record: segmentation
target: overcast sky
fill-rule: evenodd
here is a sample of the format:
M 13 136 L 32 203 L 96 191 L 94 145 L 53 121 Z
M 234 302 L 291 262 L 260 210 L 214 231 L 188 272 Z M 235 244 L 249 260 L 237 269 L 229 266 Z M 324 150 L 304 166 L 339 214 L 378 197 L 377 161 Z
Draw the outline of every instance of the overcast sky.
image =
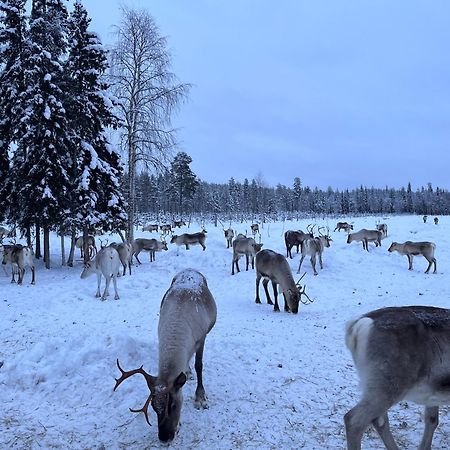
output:
M 411 181 L 414 189 L 431 181 L 434 186 L 450 188 L 450 2 L 446 0 L 421 1 L 411 0 L 301 0 L 278 1 L 254 0 L 133 0 L 84 0 L 92 20 L 92 29 L 98 32 L 106 44 L 112 42 L 111 25 L 120 21 L 119 4 L 147 8 L 167 39 L 173 58 L 173 69 L 180 81 L 194 84 L 188 101 L 173 121 L 180 129 L 180 149 L 193 156 L 192 168 L 201 179 L 223 183 L 233 176 L 238 180 L 255 177 L 260 171 L 268 184 L 292 185 L 293 178 L 299 175 L 304 185 L 321 187 L 350 188 L 361 185 L 398 187 Z

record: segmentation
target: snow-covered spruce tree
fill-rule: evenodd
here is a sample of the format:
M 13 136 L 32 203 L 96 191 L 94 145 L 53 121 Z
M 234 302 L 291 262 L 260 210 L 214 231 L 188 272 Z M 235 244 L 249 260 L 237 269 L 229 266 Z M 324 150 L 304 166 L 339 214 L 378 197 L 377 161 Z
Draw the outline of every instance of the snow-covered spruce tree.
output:
M 0 221 L 4 220 L 8 215 L 11 188 L 10 181 L 10 164 L 9 155 L 11 144 L 15 139 L 19 126 L 18 118 L 22 116 L 20 99 L 24 89 L 23 62 L 26 45 L 26 35 L 25 0 L 5 0 L 0 3 L 0 64 L 1 68 L 0 75 L 0 181 Z
M 44 257 L 46 268 L 50 268 L 49 231 L 63 221 L 70 185 L 68 170 L 69 166 L 66 113 L 63 105 L 61 85 L 63 71 L 61 61 L 66 49 L 65 35 L 67 12 L 62 0 L 33 0 L 29 26 L 30 48 L 24 64 L 24 80 L 26 89 L 22 96 L 24 111 L 20 120 L 24 131 L 22 135 L 18 136 L 16 153 L 21 156 L 13 161 L 12 174 L 13 191 L 15 195 L 15 209 L 14 218 L 22 229 L 29 229 L 34 223 L 44 228 Z
M 116 127 L 119 121 L 112 112 L 114 104 L 107 92 L 109 86 L 102 77 L 108 66 L 106 53 L 97 35 L 88 29 L 91 20 L 81 2 L 75 1 L 74 9 L 69 19 L 69 56 L 65 65 L 67 79 L 66 104 L 70 133 L 72 166 L 70 176 L 74 189 L 69 208 L 71 212 L 66 224 L 72 230 L 73 244 L 76 230 L 83 230 L 83 235 L 87 238 L 88 230 L 94 228 L 106 231 L 124 229 L 126 222 L 125 204 L 120 188 L 120 178 L 123 174 L 123 168 L 119 155 L 107 140 L 106 127 Z M 73 245 L 68 260 L 70 266 L 73 261 Z M 86 258 L 89 252 L 85 252 Z

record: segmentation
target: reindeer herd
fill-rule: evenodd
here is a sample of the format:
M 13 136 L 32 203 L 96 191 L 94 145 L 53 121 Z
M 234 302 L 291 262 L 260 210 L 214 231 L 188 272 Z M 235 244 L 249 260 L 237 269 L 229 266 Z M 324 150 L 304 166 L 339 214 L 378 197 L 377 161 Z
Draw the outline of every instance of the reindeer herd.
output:
M 348 450 L 359 450 L 364 432 L 372 424 L 388 450 L 398 449 L 390 429 L 387 412 L 391 406 L 405 399 L 425 406 L 425 430 L 419 449 L 431 449 L 433 435 L 438 423 L 439 406 L 450 404 L 450 310 L 424 306 L 384 308 L 370 312 L 347 324 L 345 338 L 361 380 L 362 400 L 344 416 Z M 126 378 L 140 373 L 148 383 L 149 395 L 143 407 L 131 412 L 143 412 L 149 425 L 148 407 L 152 407 L 158 417 L 158 436 L 163 443 L 172 441 L 178 429 L 183 399 L 182 388 L 186 382 L 190 359 L 195 353 L 195 366 L 197 381 L 195 408 L 208 408 L 202 375 L 205 338 L 216 322 L 217 307 L 205 277 L 195 269 L 185 269 L 175 276 L 161 302 L 158 328 L 159 352 L 159 369 L 157 377 L 150 375 L 142 367 L 127 371 L 117 363 L 121 375 L 116 380 L 115 391 Z M 259 231 L 258 223 L 251 226 L 253 238 L 229 229 L 224 230 L 227 248 L 232 250 L 232 275 L 239 271 L 239 258 L 245 255 L 247 271 L 250 264 L 256 273 L 256 303 L 260 304 L 259 288 L 261 279 L 267 301 L 278 313 L 278 288 L 282 292 L 284 299 L 284 311 L 297 314 L 303 296 L 312 302 L 299 281 L 295 281 L 288 261 L 293 258 L 292 251 L 293 247 L 301 254 L 297 273 L 300 273 L 303 260 L 308 256 L 315 276 L 317 257 L 322 270 L 322 256 L 325 248 L 330 248 L 332 241 L 329 228 L 319 227 L 315 236 L 315 225 L 309 224 L 306 232 L 291 229 L 284 233 L 286 256 L 269 249 L 262 249 L 263 244 L 254 240 Z M 119 299 L 116 277 L 120 274 L 125 275 L 128 267 L 130 276 L 133 256 L 140 265 L 139 254 L 143 251 L 150 253 L 150 261 L 154 261 L 156 252 L 169 250 L 165 238 L 167 227 L 159 227 L 163 234 L 160 240 L 139 238 L 130 243 L 102 244 L 98 252 L 94 236 L 89 236 L 92 258 L 85 264 L 81 278 L 97 274 L 97 296 L 105 301 L 112 279 L 115 292 L 115 299 Z M 12 283 L 18 274 L 18 284 L 22 283 L 26 266 L 32 269 L 32 285 L 36 281 L 32 249 L 18 244 L 4 245 L 0 246 L 3 253 L 3 267 L 9 262 L 12 268 Z M 409 270 L 413 269 L 413 257 L 421 255 L 428 260 L 427 274 L 433 265 L 436 274 L 435 244 L 431 242 L 407 242 L 401 243 L 393 242 L 387 251 L 408 256 Z M 353 224 L 338 222 L 334 231 L 346 230 L 348 244 L 361 241 L 364 250 L 369 251 L 369 243 L 373 242 L 377 248 L 387 236 L 387 224 L 378 224 L 374 230 L 362 229 L 353 233 Z M 170 243 L 189 249 L 191 245 L 199 244 L 204 251 L 207 233 L 204 229 L 197 233 L 172 234 Z M 107 280 L 103 295 L 100 291 L 101 276 Z M 156 224 L 142 228 L 150 232 L 158 230 Z M 271 281 L 274 300 L 270 296 L 268 286 Z M 80 251 L 84 246 L 81 238 Z

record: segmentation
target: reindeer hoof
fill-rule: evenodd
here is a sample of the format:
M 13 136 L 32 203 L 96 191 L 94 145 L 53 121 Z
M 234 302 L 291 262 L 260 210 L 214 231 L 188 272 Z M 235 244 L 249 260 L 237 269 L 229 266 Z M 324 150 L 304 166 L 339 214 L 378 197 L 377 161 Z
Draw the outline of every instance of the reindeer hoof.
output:
M 270 300 L 269 300 L 266 302 L 270 305 L 273 305 L 273 302 Z M 278 308 L 278 310 L 279 310 L 279 309 Z
M 117 300 L 119 300 L 121 298 L 117 295 L 115 295 L 114 299 Z
M 260 304 L 261 304 L 260 298 L 259 300 L 258 297 L 255 301 L 255 303 Z
M 209 407 L 206 398 L 197 398 L 194 402 L 194 407 L 197 409 L 208 409 Z
M 276 307 L 275 306 L 273 311 L 276 312 L 280 312 L 280 309 Z

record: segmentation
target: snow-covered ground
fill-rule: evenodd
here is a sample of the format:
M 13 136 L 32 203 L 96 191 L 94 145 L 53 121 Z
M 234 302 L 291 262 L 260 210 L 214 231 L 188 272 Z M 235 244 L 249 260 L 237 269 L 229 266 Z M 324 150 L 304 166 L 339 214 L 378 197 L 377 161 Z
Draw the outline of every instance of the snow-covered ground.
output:
M 195 378 L 185 385 L 180 431 L 171 446 L 178 449 L 345 449 L 343 416 L 359 399 L 358 381 L 349 352 L 344 345 L 344 325 L 347 320 L 368 311 L 385 306 L 418 304 L 450 307 L 450 219 L 441 216 L 438 227 L 415 216 L 387 217 L 389 235 L 379 249 L 370 244 L 370 252 L 364 252 L 360 243 L 346 244 L 346 232 L 331 232 L 333 243 L 324 253 L 324 269 L 314 278 L 308 258 L 304 262 L 306 288 L 315 303 L 300 307 L 299 314 L 274 313 L 261 291 L 263 305 L 255 304 L 255 271 L 245 271 L 245 263 L 241 258 L 241 272 L 231 277 L 231 250 L 227 249 L 222 229 L 208 225 L 207 251 L 196 245 L 187 251 L 169 244 L 169 251 L 156 254 L 156 262 L 150 263 L 146 254 L 141 255 L 142 266 L 133 268 L 133 274 L 118 279 L 120 301 L 115 301 L 112 294 L 105 303 L 95 298 L 96 278 L 80 280 L 82 265 L 79 260 L 74 268 L 59 267 L 58 238 L 53 236 L 53 269 L 47 270 L 38 262 L 35 286 L 29 285 L 30 273 L 26 273 L 24 286 L 11 285 L 5 274 L 0 274 L 0 366 L 0 449 L 146 449 L 159 447 L 156 415 L 151 411 L 151 428 L 146 424 L 143 414 L 132 414 L 127 408 L 140 408 L 148 396 L 143 377 L 132 377 L 113 393 L 114 378 L 119 376 L 116 357 L 127 370 L 141 366 L 155 375 L 158 361 L 157 332 L 159 304 L 175 273 L 186 267 L 196 268 L 205 275 L 218 307 L 217 323 L 207 338 L 204 357 L 204 384 L 209 400 L 209 410 L 194 409 Z M 403 403 L 391 409 L 391 426 L 400 448 L 415 448 L 419 443 L 423 427 L 421 406 Z M 386 252 L 391 240 L 433 240 L 436 244 L 438 274 L 423 274 L 428 262 L 416 257 L 414 271 L 407 271 L 407 258 Z M 285 254 L 283 231 L 307 227 L 307 221 L 265 224 L 262 233 L 263 246 Z M 449 408 L 442 408 L 440 425 L 435 433 L 433 449 L 448 449 L 450 445 Z M 371 430 L 364 436 L 363 449 L 381 449 L 382 444 L 375 432 Z M 376 217 L 342 218 L 354 222 L 355 229 L 374 228 Z M 235 223 L 231 226 L 239 232 L 249 230 L 250 224 Z M 293 251 L 292 270 L 296 272 L 300 257 Z M 199 231 L 201 225 L 193 223 L 189 232 Z M 327 223 L 334 230 L 335 219 Z

